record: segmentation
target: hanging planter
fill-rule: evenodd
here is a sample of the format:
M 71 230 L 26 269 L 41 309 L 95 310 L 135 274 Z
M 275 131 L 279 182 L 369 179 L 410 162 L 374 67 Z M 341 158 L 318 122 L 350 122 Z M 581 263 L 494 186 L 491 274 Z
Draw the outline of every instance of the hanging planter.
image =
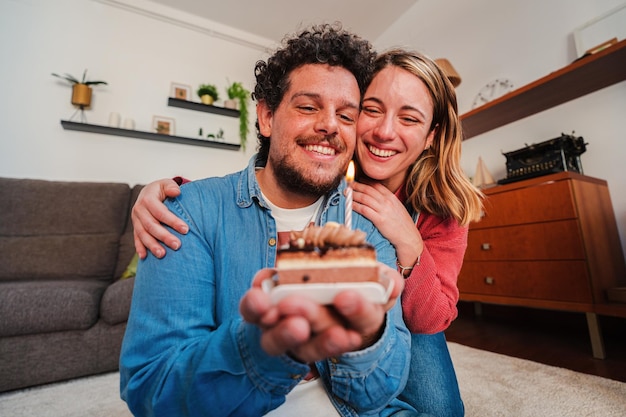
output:
M 250 93 L 247 89 L 244 88 L 242 82 L 233 82 L 227 89 L 227 94 L 230 100 L 236 102 L 239 109 L 239 134 L 241 147 L 245 152 L 247 140 L 247 134 L 249 133 L 248 118 L 248 109 L 247 104 Z
M 230 109 L 237 110 L 238 108 L 238 101 L 235 99 L 229 99 L 224 101 L 224 107 Z

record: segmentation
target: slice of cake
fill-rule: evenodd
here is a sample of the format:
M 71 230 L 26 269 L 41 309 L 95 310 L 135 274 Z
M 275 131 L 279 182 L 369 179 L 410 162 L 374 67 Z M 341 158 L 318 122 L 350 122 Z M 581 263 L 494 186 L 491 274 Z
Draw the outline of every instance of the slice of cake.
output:
M 289 244 L 280 248 L 277 253 L 276 265 L 277 273 L 275 280 L 275 285 L 293 284 L 373 282 L 378 282 L 378 266 L 374 247 L 365 241 L 366 234 L 359 230 L 352 230 L 335 222 L 329 222 L 322 227 L 316 226 L 311 226 L 299 232 L 291 232 Z

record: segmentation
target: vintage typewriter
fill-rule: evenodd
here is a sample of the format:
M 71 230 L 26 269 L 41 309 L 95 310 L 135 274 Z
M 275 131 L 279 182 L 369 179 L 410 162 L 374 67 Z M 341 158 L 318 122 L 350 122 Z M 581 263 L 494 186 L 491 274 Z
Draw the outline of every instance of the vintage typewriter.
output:
M 586 144 L 583 138 L 570 135 L 562 134 L 561 136 L 541 143 L 528 145 L 524 148 L 503 154 L 506 158 L 507 177 L 498 181 L 498 184 L 504 184 L 563 171 L 571 171 L 583 174 L 583 172 L 580 155 L 586 151 Z

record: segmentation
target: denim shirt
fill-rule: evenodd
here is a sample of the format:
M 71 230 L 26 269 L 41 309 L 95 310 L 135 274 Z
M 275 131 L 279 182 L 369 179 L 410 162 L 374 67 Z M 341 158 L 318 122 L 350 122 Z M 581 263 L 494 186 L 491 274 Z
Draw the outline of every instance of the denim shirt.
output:
M 242 320 L 239 311 L 239 303 L 258 269 L 274 266 L 277 249 L 277 229 L 270 210 L 262 197 L 255 173 L 255 156 L 245 170 L 219 178 L 210 178 L 185 184 L 179 197 L 166 202 L 167 207 L 190 225 L 187 235 L 176 234 L 183 243 L 179 251 L 168 250 L 165 257 L 159 260 L 151 255 L 139 263 L 130 313 L 120 359 L 121 395 L 135 416 L 260 416 L 281 405 L 287 395 L 307 374 L 309 367 L 285 355 L 269 356 L 260 346 L 260 329 Z M 317 362 L 316 366 L 331 400 L 342 416 L 393 414 L 389 408 L 397 409 L 398 400 L 392 401 L 403 389 L 408 375 L 410 359 L 410 335 L 404 324 L 399 300 L 387 315 L 385 329 L 380 340 L 366 349 Z M 354 212 L 353 227 L 366 231 L 368 240 L 376 249 L 379 260 L 391 266 L 395 265 L 395 251 L 369 221 Z M 344 223 L 343 184 L 325 199 L 320 218 L 321 223 L 331 220 Z

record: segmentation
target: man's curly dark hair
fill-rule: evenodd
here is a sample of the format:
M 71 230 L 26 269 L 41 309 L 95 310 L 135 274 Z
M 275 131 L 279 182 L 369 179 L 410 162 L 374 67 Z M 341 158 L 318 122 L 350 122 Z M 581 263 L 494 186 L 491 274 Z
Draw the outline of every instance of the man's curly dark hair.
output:
M 355 77 L 362 95 L 370 82 L 373 70 L 373 65 L 376 55 L 370 42 L 350 32 L 343 30 L 339 23 L 331 24 L 314 25 L 291 37 L 285 37 L 282 42 L 283 47 L 279 49 L 266 61 L 258 61 L 255 66 L 256 85 L 252 94 L 252 98 L 257 101 L 265 101 L 271 111 L 275 111 L 278 107 L 289 87 L 289 77 L 292 71 L 306 64 L 324 64 L 343 67 L 352 73 Z M 259 160 L 266 161 L 269 151 L 270 139 L 260 134 L 258 120 L 256 124 L 257 136 L 259 143 Z

